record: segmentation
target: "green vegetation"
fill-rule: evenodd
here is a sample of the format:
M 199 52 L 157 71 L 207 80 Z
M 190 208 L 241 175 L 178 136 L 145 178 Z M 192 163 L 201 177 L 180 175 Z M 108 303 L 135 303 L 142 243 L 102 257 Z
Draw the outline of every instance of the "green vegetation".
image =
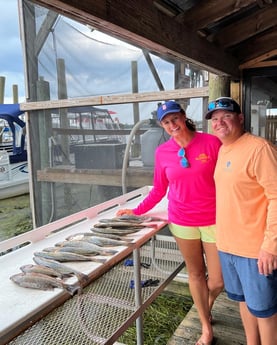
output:
M 30 205 L 29 194 L 16 197 L 2 200 L 0 200 L 0 241 L 13 237 L 26 232 L 33 229 L 32 219 Z
M 178 295 L 174 293 L 166 292 L 162 292 L 146 310 L 143 315 L 144 345 L 165 345 L 174 333 L 188 312 L 192 305 L 192 300 L 190 296 Z M 124 344 L 131 345 L 136 345 L 136 329 L 134 324 L 120 337 L 118 341 Z

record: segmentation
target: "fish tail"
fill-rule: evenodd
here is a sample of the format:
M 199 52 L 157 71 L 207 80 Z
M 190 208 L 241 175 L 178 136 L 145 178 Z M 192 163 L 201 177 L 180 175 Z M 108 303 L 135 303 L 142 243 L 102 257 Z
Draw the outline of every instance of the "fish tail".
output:
M 78 283 L 74 283 L 76 284 L 65 284 L 65 288 L 67 292 L 69 292 L 71 296 L 72 296 L 77 293 L 78 295 L 82 292 L 82 286 Z M 81 289 L 81 292 L 80 291 Z
M 80 272 L 81 273 L 76 273 L 76 276 L 80 284 L 83 285 L 83 284 L 86 285 L 89 281 L 89 276 Z
M 91 257 L 91 259 L 89 260 L 100 263 L 104 263 L 108 260 L 104 258 Z

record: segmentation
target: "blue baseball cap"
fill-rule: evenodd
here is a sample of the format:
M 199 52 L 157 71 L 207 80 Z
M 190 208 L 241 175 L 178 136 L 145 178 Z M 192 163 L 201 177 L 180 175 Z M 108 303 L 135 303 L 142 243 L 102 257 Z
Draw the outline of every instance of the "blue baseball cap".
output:
M 174 101 L 168 101 L 162 104 L 161 104 L 157 110 L 157 117 L 160 122 L 167 114 L 174 113 L 178 113 L 182 111 L 181 105 Z
M 241 109 L 238 103 L 233 99 L 229 97 L 220 97 L 215 100 L 210 102 L 208 105 L 208 111 L 205 116 L 206 120 L 211 119 L 213 112 L 217 110 L 224 110 L 232 112 L 239 114 L 241 113 Z

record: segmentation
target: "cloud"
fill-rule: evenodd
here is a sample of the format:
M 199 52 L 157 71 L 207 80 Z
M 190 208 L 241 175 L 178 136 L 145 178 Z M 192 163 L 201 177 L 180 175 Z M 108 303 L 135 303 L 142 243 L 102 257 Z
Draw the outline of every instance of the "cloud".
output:
M 25 98 L 24 79 L 22 51 L 19 30 L 19 21 L 17 0 L 0 0 L 1 25 L 0 26 L 0 44 L 1 48 L 0 61 L 0 76 L 5 77 L 5 82 L 4 103 L 13 103 L 12 92 L 12 85 L 18 85 L 19 98 L 22 100 Z
M 138 70 L 138 88 L 139 92 L 159 91 L 154 78 L 141 50 L 128 44 L 98 32 L 64 17 L 59 17 L 47 39 L 39 56 L 39 75 L 49 82 L 50 87 L 51 99 L 57 99 L 57 68 L 56 59 L 63 59 L 65 64 L 67 90 L 68 98 L 130 93 L 132 92 L 132 74 L 131 65 L 132 61 L 136 61 Z M 18 84 L 19 102 L 25 102 L 25 92 L 23 58 L 19 27 L 19 18 L 17 0 L 0 0 L 0 10 L 2 14 L 0 30 L 0 43 L 2 48 L 0 58 L 0 76 L 6 76 L 5 91 L 5 103 L 12 103 L 12 85 Z M 174 88 L 174 66 L 167 62 L 155 56 L 151 56 L 165 90 L 170 90 Z M 116 116 L 123 122 L 133 123 L 133 104 L 104 107 L 117 112 Z M 148 102 L 139 105 L 141 119 L 150 118 L 152 111 L 156 109 L 156 102 Z M 38 28 L 48 12 L 36 5 L 37 21 Z
M 132 92 L 132 72 L 131 65 L 133 61 L 137 61 L 139 89 L 141 92 L 146 91 L 157 91 L 157 86 L 147 63 L 141 50 L 116 41 L 116 43 L 108 43 L 94 38 L 95 31 L 91 33 L 84 25 L 82 32 L 74 26 L 69 24 L 65 20 L 61 19 L 55 24 L 53 32 L 48 37 L 39 57 L 40 65 L 40 74 L 53 85 L 51 97 L 57 97 L 57 92 L 53 84 L 56 78 L 56 58 L 63 59 L 66 71 L 68 95 L 70 97 L 77 97 L 91 95 L 97 95 L 121 93 L 128 93 Z M 170 80 L 170 88 L 173 88 L 173 66 L 164 61 L 162 68 L 171 70 L 171 73 L 164 73 L 163 76 Z M 168 85 L 168 80 L 163 81 Z M 99 33 L 95 36 L 99 38 Z

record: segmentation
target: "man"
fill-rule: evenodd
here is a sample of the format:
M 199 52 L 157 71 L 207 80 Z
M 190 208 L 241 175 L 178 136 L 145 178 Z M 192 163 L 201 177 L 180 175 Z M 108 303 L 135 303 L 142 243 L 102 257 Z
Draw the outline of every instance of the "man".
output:
M 214 176 L 216 185 L 216 212 L 217 242 L 223 273 L 225 288 L 229 298 L 239 301 L 241 318 L 244 326 L 247 341 L 247 345 L 270 345 L 277 344 L 277 151 L 275 147 L 263 138 L 252 135 L 244 131 L 244 116 L 241 112 L 240 106 L 233 99 L 226 97 L 221 97 L 209 103 L 206 119 L 210 119 L 214 134 L 222 141 Z

